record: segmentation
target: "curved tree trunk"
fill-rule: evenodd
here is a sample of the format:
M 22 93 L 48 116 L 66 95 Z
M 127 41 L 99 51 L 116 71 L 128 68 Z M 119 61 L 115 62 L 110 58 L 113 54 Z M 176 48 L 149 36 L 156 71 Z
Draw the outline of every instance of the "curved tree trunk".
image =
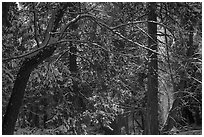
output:
M 9 101 L 6 112 L 3 119 L 2 130 L 2 134 L 5 135 L 9 135 L 14 134 L 15 126 L 15 124 L 17 120 L 20 108 L 21 107 L 24 96 L 25 89 L 31 73 L 34 69 L 35 68 L 46 59 L 50 57 L 54 52 L 56 48 L 56 43 L 55 45 L 45 46 L 49 43 L 50 37 L 50 32 L 55 31 L 56 31 L 60 24 L 59 23 L 61 20 L 66 10 L 69 5 L 74 5 L 71 3 L 62 3 L 61 7 L 60 7 L 52 13 L 51 19 L 49 21 L 46 32 L 44 41 L 43 42 L 41 46 L 41 47 L 45 47 L 36 54 L 31 57 L 27 57 L 22 64 L 20 68 L 16 78 L 11 96 L 9 100 Z M 62 33 L 66 30 L 62 29 Z
M 15 125 L 23 99 L 26 86 L 29 79 L 29 77 L 34 68 L 35 68 L 44 60 L 52 55 L 55 49 L 54 45 L 53 47 L 48 47 L 43 50 L 36 55 L 30 59 L 31 58 L 26 59 L 21 66 L 16 78 L 12 92 L 11 97 L 10 97 L 6 112 L 3 119 L 2 132 L 3 135 L 10 135 L 14 133 Z

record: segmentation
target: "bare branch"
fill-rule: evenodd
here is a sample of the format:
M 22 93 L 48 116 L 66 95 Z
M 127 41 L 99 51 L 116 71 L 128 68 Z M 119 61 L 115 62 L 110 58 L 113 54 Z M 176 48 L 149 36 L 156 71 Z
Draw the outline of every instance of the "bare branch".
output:
M 114 27 L 111 27 L 111 29 L 116 30 L 114 29 L 118 29 L 122 27 L 135 24 L 146 23 L 148 21 L 136 21 L 132 22 L 124 23 Z
M 45 48 L 45 47 L 50 44 L 48 44 L 50 40 L 50 35 L 54 24 L 55 18 L 57 11 L 58 10 L 54 10 L 52 13 L 52 15 L 49 21 L 48 26 L 46 30 L 45 37 L 42 43 L 41 43 L 39 48 L 35 50 L 28 53 L 22 55 L 9 58 L 5 59 L 3 59 L 3 62 L 15 59 L 18 59 L 30 56 L 34 56 L 35 55 L 41 50 Z M 50 43 L 53 44 L 54 44 L 54 42 Z
M 39 42 L 37 36 L 38 31 L 37 30 L 37 18 L 35 8 L 35 3 L 33 3 L 33 9 L 34 23 L 34 34 L 35 40 L 37 44 L 38 49 L 40 47 Z
M 112 27 L 110 28 L 114 30 L 124 26 L 126 26 L 135 24 L 146 23 L 150 22 L 155 23 L 167 29 L 172 35 L 173 38 L 174 36 L 171 32 L 169 27 L 166 25 L 162 23 L 153 21 L 134 21 L 132 22 L 124 23 L 114 27 Z
M 2 59 L 3 62 L 8 61 L 15 59 L 18 59 L 26 57 L 30 55 L 38 52 L 44 48 L 46 47 L 44 46 L 42 47 L 41 47 L 35 50 L 25 54 L 13 57 L 4 59 Z
M 69 28 L 70 25 L 77 22 L 79 19 L 83 18 L 84 17 L 79 15 L 73 19 L 67 23 L 67 24 L 63 26 L 59 32 L 61 33 L 61 35 L 59 39 L 59 40 L 63 38 L 64 37 L 63 33 L 65 32 L 67 28 Z
M 57 11 L 58 10 L 54 10 L 52 13 L 52 15 L 49 21 L 48 26 L 46 30 L 45 37 L 42 44 L 40 44 L 40 47 L 43 47 L 48 44 L 48 43 L 50 39 L 50 33 L 52 30 L 55 19 L 55 18 Z
M 44 49 L 46 47 L 51 45 L 58 44 L 66 42 L 69 42 L 67 40 L 65 41 L 61 41 L 55 42 L 48 44 L 45 45 L 39 48 L 28 53 L 25 53 L 25 54 L 13 57 L 4 59 L 2 59 L 3 62 L 8 61 L 15 59 L 18 59 L 30 56 L 33 54 L 34 55 L 35 54 L 36 55 L 39 51 Z
M 95 22 L 99 25 L 103 27 L 104 27 L 109 30 L 114 34 L 118 35 L 118 36 L 126 41 L 127 41 L 134 44 L 135 45 L 139 46 L 145 49 L 154 52 L 152 53 L 161 54 L 143 45 L 133 41 L 127 38 L 118 32 L 113 29 L 113 27 L 109 27 L 109 26 L 101 22 L 97 21 L 97 19 L 91 15 L 85 14 L 81 14 L 83 15 L 79 15 L 70 21 L 60 29 L 59 33 L 61 33 L 61 35 L 59 39 L 58 40 L 62 39 L 64 35 L 63 35 L 68 27 L 73 23 L 75 23 L 79 20 L 85 18 L 89 18 Z M 22 55 L 9 58 L 5 59 L 2 60 L 4 61 L 8 61 L 13 59 L 17 59 L 29 56 L 41 50 L 47 46 L 48 46 L 61 43 L 72 41 L 84 43 L 90 43 L 86 41 L 79 41 L 71 39 L 69 40 L 63 40 L 56 42 L 57 41 L 49 42 L 52 33 L 51 31 L 54 23 L 54 19 L 56 15 L 56 11 L 57 10 L 53 11 L 53 12 L 48 25 L 45 36 L 43 43 L 40 44 L 40 48 L 37 49 L 33 51 Z M 92 43 L 92 44 L 97 46 L 109 52 L 111 52 L 110 51 L 104 48 L 96 43 Z M 58 47 L 60 47 L 59 45 Z
M 140 30 L 147 36 L 156 43 L 157 43 L 158 40 L 160 43 L 161 43 L 165 45 L 166 45 L 166 44 L 158 39 L 157 40 L 157 41 L 156 41 L 144 30 L 138 26 L 135 26 Z
M 94 17 L 92 16 L 88 16 L 92 18 L 91 19 L 97 23 L 99 25 L 104 27 L 109 30 L 113 33 L 117 35 L 121 38 L 124 39 L 124 40 L 129 42 L 140 47 L 150 51 L 159 55 L 161 54 L 159 53 L 158 52 L 147 47 L 137 42 L 135 42 L 127 38 L 118 32 L 116 31 L 111 27 L 110 27 L 107 25 L 99 21 L 96 21 L 98 20 Z

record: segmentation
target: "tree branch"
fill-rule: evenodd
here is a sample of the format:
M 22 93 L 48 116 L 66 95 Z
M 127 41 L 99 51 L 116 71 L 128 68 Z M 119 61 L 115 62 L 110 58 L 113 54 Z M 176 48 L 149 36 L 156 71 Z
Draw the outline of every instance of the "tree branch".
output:
M 139 43 L 133 41 L 127 38 L 118 32 L 113 29 L 115 29 L 120 26 L 114 27 L 110 27 L 107 25 L 101 22 L 97 21 L 97 19 L 91 15 L 85 14 L 81 14 L 83 15 L 79 15 L 70 21 L 60 29 L 59 33 L 61 33 L 61 35 L 58 40 L 62 39 L 65 36 L 63 35 L 67 28 L 69 28 L 71 24 L 75 23 L 79 20 L 85 18 L 89 18 L 95 22 L 99 25 L 103 27 L 104 27 L 109 30 L 114 34 L 118 35 L 118 36 L 126 41 L 127 41 L 135 45 L 140 46 L 140 47 L 153 52 L 160 55 L 161 54 Z M 31 54 L 33 54 L 41 50 L 47 46 L 54 45 L 52 44 L 57 44 L 70 41 L 77 41 L 75 40 L 64 40 L 56 42 L 54 41 L 49 43 L 49 42 L 51 35 L 56 33 L 57 32 L 52 32 L 52 28 L 54 23 L 54 19 L 57 11 L 55 10 L 52 15 L 49 22 L 46 32 L 45 37 L 43 43 L 40 44 L 40 48 L 37 49 L 29 53 L 27 53 L 23 55 L 18 56 L 5 59 L 3 59 L 3 62 L 12 60 L 13 59 L 17 59 L 29 56 L 31 56 Z M 93 44 L 107 51 L 109 51 L 96 43 L 91 43 Z M 141 22 L 136 22 L 139 23 L 145 22 L 143 21 L 139 21 Z M 81 41 L 79 42 L 87 43 L 89 42 L 86 42 Z M 128 23 L 126 25 L 130 24 L 132 23 Z
M 38 31 L 37 30 L 37 19 L 35 7 L 35 3 L 33 3 L 33 9 L 34 23 L 34 34 L 35 40 L 37 44 L 38 49 L 40 46 L 37 36 Z
M 52 13 L 52 15 L 49 21 L 48 26 L 46 30 L 45 37 L 42 44 L 40 44 L 40 47 L 43 47 L 47 45 L 50 39 L 50 32 L 52 32 L 52 29 L 55 21 L 55 17 L 57 12 L 57 10 L 54 10 Z
M 170 30 L 170 28 L 166 25 L 162 23 L 153 21 L 147 21 L 143 20 L 145 21 L 135 21 L 122 24 L 118 25 L 119 26 L 111 27 L 112 31 L 113 30 L 117 29 L 121 27 L 135 24 L 146 23 L 150 22 L 155 23 L 167 29 L 172 35 L 173 37 L 173 35 Z
M 113 29 L 115 27 L 110 27 L 107 25 L 99 21 L 96 21 L 98 20 L 94 17 L 89 15 L 88 17 L 89 17 L 94 21 L 100 26 L 102 26 L 109 30 L 114 34 L 118 35 L 118 36 L 126 41 L 127 41 L 133 44 L 145 49 L 157 54 L 160 55 L 160 53 L 156 52 L 156 51 L 149 48 L 137 42 L 135 42 L 127 38 L 118 32 Z

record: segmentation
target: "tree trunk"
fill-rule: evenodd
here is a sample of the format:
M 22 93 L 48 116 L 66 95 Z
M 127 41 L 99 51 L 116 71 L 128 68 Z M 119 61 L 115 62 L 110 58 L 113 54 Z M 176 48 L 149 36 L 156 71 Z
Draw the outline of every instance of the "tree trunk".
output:
M 145 134 L 150 135 L 157 135 L 158 133 L 158 71 L 157 54 L 151 51 L 148 51 L 149 60 L 148 69 L 148 76 L 147 95 L 147 110 L 146 119 Z M 155 51 L 157 51 L 157 35 L 156 37 L 157 29 L 157 24 L 152 22 L 148 22 L 148 33 L 150 36 L 148 39 L 148 44 L 149 48 Z M 148 21 L 157 21 L 156 8 L 156 3 L 149 3 L 147 4 L 148 12 Z
M 15 125 L 23 99 L 26 86 L 30 75 L 34 68 L 35 68 L 44 60 L 52 55 L 55 49 L 54 45 L 53 47 L 48 47 L 43 50 L 36 55 L 34 57 L 25 59 L 18 73 L 16 78 L 11 96 L 7 107 L 6 112 L 3 119 L 2 132 L 3 135 L 10 135 L 14 133 Z
M 15 125 L 24 96 L 25 89 L 31 73 L 34 69 L 35 68 L 46 59 L 50 57 L 54 52 L 56 48 L 57 45 L 53 45 L 47 46 L 46 45 L 46 43 L 49 43 L 50 37 L 50 32 L 55 31 L 59 27 L 59 23 L 62 18 L 65 11 L 65 10 L 70 3 L 65 3 L 62 8 L 59 8 L 58 12 L 53 12 L 53 14 L 48 24 L 47 30 L 46 31 L 46 35 L 44 40 L 42 44 L 42 48 L 44 46 L 46 46 L 46 47 L 41 50 L 35 55 L 34 56 L 25 58 L 25 59 L 22 64 L 17 75 L 9 102 L 7 107 L 6 112 L 3 119 L 2 128 L 2 134 L 5 135 L 9 135 L 14 134 L 15 126 Z
M 9 17 L 9 9 L 12 4 L 12 2 L 2 2 L 2 25 L 6 27 L 11 27 L 11 24 L 8 17 Z
M 74 45 L 71 41 L 69 47 L 70 47 L 70 51 L 71 53 L 69 55 L 69 69 L 71 73 L 72 77 L 77 77 L 78 73 L 77 58 L 77 47 L 78 46 Z M 80 96 L 78 92 L 79 91 L 78 82 L 75 80 L 73 80 L 72 91 L 75 95 L 72 97 L 71 98 L 71 99 L 73 102 L 75 109 L 82 110 L 84 110 L 81 108 L 85 107 L 82 105 L 84 105 L 83 100 Z M 79 12 L 79 9 L 72 5 L 69 6 L 73 8 L 71 8 L 68 10 L 71 12 Z M 76 31 L 78 27 L 78 23 L 74 23 L 70 28 L 72 31 Z M 74 18 L 77 15 L 72 15 L 70 16 Z

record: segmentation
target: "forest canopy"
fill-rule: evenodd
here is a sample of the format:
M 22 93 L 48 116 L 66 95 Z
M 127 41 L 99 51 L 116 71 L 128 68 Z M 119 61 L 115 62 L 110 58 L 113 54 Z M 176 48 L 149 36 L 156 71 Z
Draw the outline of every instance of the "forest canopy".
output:
M 74 2 L 2 2 L 2 134 L 7 135 L 15 134 L 84 135 L 119 135 L 123 134 L 132 135 L 187 134 L 201 134 L 202 124 L 202 3 L 196 2 Z

